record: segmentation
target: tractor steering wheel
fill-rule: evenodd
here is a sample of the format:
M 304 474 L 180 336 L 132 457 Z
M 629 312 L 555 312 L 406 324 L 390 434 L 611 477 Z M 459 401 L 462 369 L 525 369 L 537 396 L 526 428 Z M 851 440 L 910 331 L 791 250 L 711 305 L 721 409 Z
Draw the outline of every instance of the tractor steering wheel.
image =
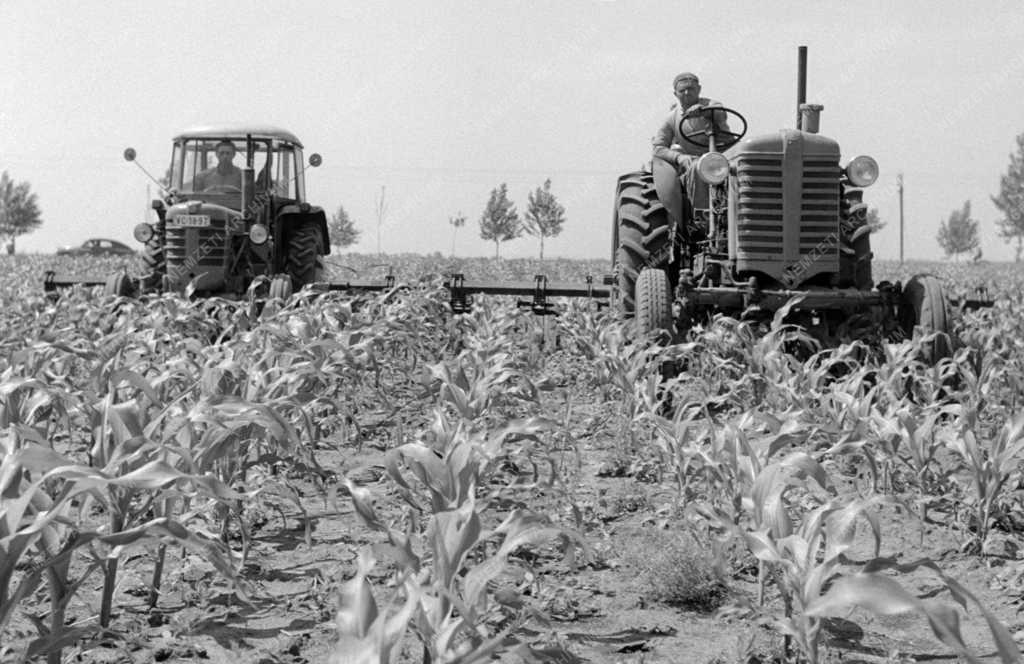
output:
M 709 149 L 713 135 L 716 151 L 722 151 L 736 144 L 747 132 L 747 121 L 740 113 L 732 109 L 720 106 L 701 106 L 684 113 L 679 124 L 679 131 L 682 138 L 687 142 L 703 149 Z M 723 129 L 715 124 L 717 120 L 727 120 L 729 116 L 735 116 L 743 125 L 742 130 L 738 132 Z M 693 117 L 699 117 L 705 120 L 706 127 L 688 132 L 684 131 L 683 126 L 686 121 Z M 726 118 L 722 118 L 720 114 L 724 114 Z
M 202 191 L 208 193 L 241 193 L 241 188 L 232 185 L 219 184 L 215 185 L 212 185 L 203 189 Z

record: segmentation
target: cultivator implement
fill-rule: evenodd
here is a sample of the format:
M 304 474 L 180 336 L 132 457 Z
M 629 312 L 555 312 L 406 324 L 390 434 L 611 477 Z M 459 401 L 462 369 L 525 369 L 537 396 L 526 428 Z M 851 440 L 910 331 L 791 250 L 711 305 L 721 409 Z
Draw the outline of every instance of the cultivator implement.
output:
M 529 296 L 529 300 L 517 300 L 517 306 L 530 308 L 533 313 L 540 315 L 549 315 L 557 313 L 550 298 L 567 297 L 583 297 L 596 302 L 599 308 L 608 305 L 615 290 L 615 281 L 613 276 L 605 275 L 598 284 L 591 275 L 586 276 L 582 287 L 571 282 L 549 282 L 545 275 L 536 275 L 533 282 L 466 282 L 462 274 L 453 274 L 443 285 L 449 290 L 451 306 L 454 313 L 465 313 L 471 310 L 472 294 L 519 296 Z
M 592 301 L 600 308 L 608 307 L 617 293 L 615 275 L 607 274 L 599 278 L 587 274 L 582 282 L 549 281 L 545 275 L 536 275 L 532 281 L 499 282 L 493 281 L 467 281 L 462 273 L 452 273 L 441 284 L 449 291 L 452 312 L 458 314 L 471 312 L 473 295 L 515 296 L 517 307 L 528 308 L 536 315 L 557 315 L 554 298 L 585 298 Z M 838 301 L 853 305 L 881 304 L 887 297 L 878 291 L 859 291 L 855 289 L 832 289 L 817 291 L 778 289 L 769 290 L 712 287 L 691 289 L 686 292 L 686 301 L 691 304 L 727 304 L 739 309 L 755 305 L 775 311 L 794 298 L 801 298 L 801 308 L 812 309 L 835 306 Z M 386 292 L 403 286 L 392 273 L 379 280 L 357 280 L 318 282 L 311 285 L 312 289 L 319 292 L 335 291 L 357 293 Z M 74 277 L 47 271 L 44 277 L 44 291 L 53 298 L 62 289 L 77 286 L 110 288 L 112 278 L 94 276 Z M 948 299 L 949 307 L 963 311 L 971 311 L 994 306 L 994 302 L 984 287 L 978 287 L 970 298 Z M 133 279 L 132 292 L 138 292 L 138 279 Z
M 448 276 L 442 284 L 449 292 L 452 312 L 458 314 L 471 312 L 473 295 L 517 296 L 516 305 L 522 308 L 528 308 L 536 315 L 552 315 L 557 314 L 554 298 L 586 298 L 592 301 L 600 308 L 608 306 L 616 290 L 614 276 L 605 275 L 599 279 L 589 275 L 581 282 L 552 282 L 544 275 L 536 275 L 532 281 L 505 282 L 483 282 L 467 281 L 463 274 L 455 273 Z M 44 275 L 44 292 L 51 297 L 56 297 L 61 289 L 77 286 L 90 287 L 102 287 L 111 294 L 137 293 L 141 291 L 139 280 L 122 274 L 104 278 L 95 276 L 74 277 L 49 271 Z M 335 291 L 357 293 L 385 292 L 404 287 L 392 273 L 379 280 L 358 280 L 319 282 L 311 284 L 310 288 L 318 293 Z M 118 283 L 119 277 L 128 281 Z
M 615 283 L 613 275 L 605 275 L 599 281 L 591 275 L 586 276 L 582 284 L 574 282 L 552 282 L 544 275 L 536 275 L 532 281 L 505 282 L 481 282 L 467 281 L 463 274 L 455 273 L 448 276 L 442 284 L 449 292 L 451 309 L 456 315 L 472 311 L 472 300 L 474 295 L 514 296 L 527 299 L 516 299 L 517 307 L 528 308 L 536 315 L 554 315 L 558 313 L 553 298 L 586 298 L 592 301 L 600 308 L 609 306 Z M 334 291 L 369 292 L 388 291 L 400 286 L 393 275 L 388 275 L 383 282 L 365 281 L 330 282 L 313 284 L 313 290 Z

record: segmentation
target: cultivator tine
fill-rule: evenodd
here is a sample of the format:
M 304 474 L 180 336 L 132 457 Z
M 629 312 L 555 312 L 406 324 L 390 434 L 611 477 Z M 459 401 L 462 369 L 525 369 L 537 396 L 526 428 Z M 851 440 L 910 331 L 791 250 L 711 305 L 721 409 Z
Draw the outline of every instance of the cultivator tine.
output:
M 547 300 L 547 277 L 544 275 L 535 275 L 534 279 L 535 283 L 532 299 L 528 301 L 520 300 L 516 303 L 518 307 L 530 307 L 532 312 L 537 315 L 552 315 L 557 313 L 553 308 L 552 304 Z
M 611 306 L 611 299 L 617 291 L 613 288 L 600 292 L 595 289 L 595 278 L 591 275 L 586 275 L 585 279 L 587 295 L 586 296 L 590 302 L 595 304 L 598 310 Z M 616 282 L 613 275 L 605 275 L 602 280 L 602 283 L 607 286 L 614 286 Z
M 460 273 L 453 273 L 450 278 L 449 282 L 445 284 L 449 291 L 450 295 L 450 305 L 453 313 L 458 314 L 463 314 L 471 311 L 471 302 L 469 297 L 465 290 L 465 284 L 464 275 Z
M 965 299 L 958 301 L 951 301 L 951 305 L 959 308 L 964 311 L 970 311 L 985 308 L 989 308 L 994 306 L 994 300 L 990 299 L 987 287 L 980 286 L 975 289 L 975 294 L 979 297 L 972 299 Z

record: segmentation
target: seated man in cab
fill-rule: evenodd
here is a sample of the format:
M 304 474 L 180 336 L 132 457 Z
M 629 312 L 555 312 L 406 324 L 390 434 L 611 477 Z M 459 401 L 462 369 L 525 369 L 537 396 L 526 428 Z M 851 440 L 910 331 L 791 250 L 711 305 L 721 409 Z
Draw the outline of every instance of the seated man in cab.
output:
M 236 153 L 235 145 L 230 140 L 223 140 L 216 145 L 215 149 L 218 162 L 217 166 L 206 170 L 196 175 L 194 183 L 194 191 L 200 191 L 218 189 L 222 191 L 241 190 L 242 182 L 242 171 L 232 163 Z

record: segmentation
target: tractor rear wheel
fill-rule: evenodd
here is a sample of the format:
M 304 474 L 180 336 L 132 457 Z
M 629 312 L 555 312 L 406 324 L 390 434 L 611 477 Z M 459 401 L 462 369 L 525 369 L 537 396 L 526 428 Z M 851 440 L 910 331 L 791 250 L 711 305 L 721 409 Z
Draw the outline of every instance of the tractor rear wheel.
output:
M 665 330 L 671 334 L 673 324 L 671 287 L 665 270 L 654 268 L 645 268 L 640 273 L 636 283 L 636 298 L 635 327 L 637 336 L 642 337 L 655 330 Z
M 933 364 L 952 354 L 951 326 L 947 300 L 941 281 L 935 276 L 926 274 L 913 276 L 902 289 L 899 311 L 900 327 L 907 338 L 913 338 L 916 328 L 923 337 L 935 333 L 939 334 L 923 345 L 924 361 Z
M 317 225 L 312 223 L 301 223 L 291 232 L 286 250 L 285 271 L 291 278 L 293 290 L 297 291 L 309 284 L 324 280 L 324 265 L 323 260 L 324 250 L 322 233 Z
M 658 200 L 652 173 L 638 172 L 628 176 L 621 182 L 616 204 L 616 232 L 617 236 L 616 269 L 618 280 L 620 311 L 627 316 L 633 315 L 637 308 L 637 281 L 644 268 L 659 268 L 667 265 L 671 255 L 670 223 L 667 211 Z
M 134 294 L 135 290 L 135 286 L 130 276 L 124 272 L 118 272 L 108 277 L 105 283 L 103 295 L 130 296 Z

